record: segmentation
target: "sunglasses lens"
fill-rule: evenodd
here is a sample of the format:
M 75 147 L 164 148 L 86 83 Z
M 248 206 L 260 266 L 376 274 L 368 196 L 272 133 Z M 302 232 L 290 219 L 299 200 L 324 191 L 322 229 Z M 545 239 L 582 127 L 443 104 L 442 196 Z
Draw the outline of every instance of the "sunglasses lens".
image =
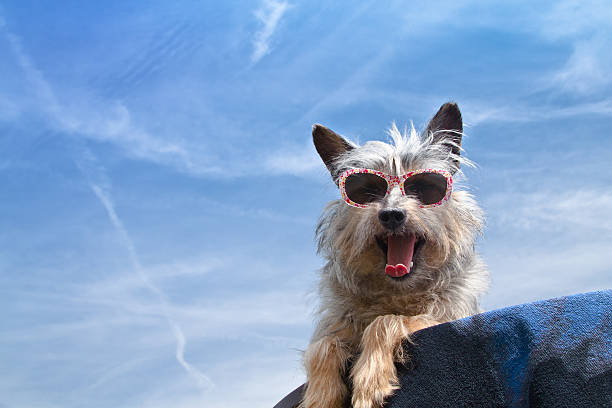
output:
M 382 198 L 386 195 L 387 187 L 387 181 L 383 178 L 373 174 L 365 173 L 357 173 L 347 176 L 345 183 L 345 192 L 349 199 L 358 204 L 366 204 Z
M 420 173 L 407 178 L 404 183 L 404 190 L 407 195 L 415 196 L 424 205 L 428 205 L 438 203 L 445 197 L 447 190 L 447 180 L 443 175 L 435 173 Z

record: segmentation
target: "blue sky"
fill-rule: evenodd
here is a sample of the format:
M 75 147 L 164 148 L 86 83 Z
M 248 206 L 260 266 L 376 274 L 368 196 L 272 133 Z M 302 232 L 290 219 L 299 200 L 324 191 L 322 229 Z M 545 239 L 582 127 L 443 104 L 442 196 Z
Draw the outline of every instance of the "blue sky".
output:
M 612 287 L 608 258 L 612 248 L 612 194 L 609 188 L 612 103 L 612 11 L 607 1 L 510 1 L 494 7 L 485 1 L 345 2 L 250 1 L 246 2 L 149 1 L 53 2 L 22 0 L 0 2 L 0 307 L 4 311 L 0 333 L 0 407 L 239 407 L 269 407 L 304 379 L 298 351 L 306 347 L 311 331 L 317 270 L 323 263 L 316 255 L 312 231 L 322 207 L 339 195 L 311 144 L 310 125 L 320 122 L 356 141 L 386 140 L 385 131 L 393 121 L 422 128 L 442 102 L 458 101 L 466 122 L 464 148 L 478 168 L 466 170 L 467 183 L 487 213 L 487 228 L 478 246 L 491 270 L 492 286 L 482 305 L 487 309 L 561 295 Z

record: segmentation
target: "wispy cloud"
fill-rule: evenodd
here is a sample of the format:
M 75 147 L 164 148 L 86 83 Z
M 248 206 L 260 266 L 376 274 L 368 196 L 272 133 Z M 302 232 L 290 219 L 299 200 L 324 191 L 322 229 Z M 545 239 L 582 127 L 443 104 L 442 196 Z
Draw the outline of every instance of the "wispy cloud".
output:
M 251 55 L 251 62 L 254 64 L 270 52 L 270 42 L 273 35 L 274 34 L 281 19 L 290 6 L 288 2 L 284 1 L 265 0 L 262 6 L 258 9 L 254 13 L 261 26 L 261 27 L 254 35 L 253 45 L 254 49 Z
M 4 97 L 5 96 L 0 95 L 0 121 L 4 121 L 4 120 L 8 121 L 15 120 L 19 114 L 20 110 L 19 106 L 8 98 Z
M 310 325 L 310 311 L 314 306 L 314 299 L 306 295 L 303 289 L 281 289 L 235 290 L 225 295 L 216 293 L 188 295 L 190 284 L 200 285 L 205 281 L 201 276 L 188 278 L 184 275 L 152 275 L 147 267 L 146 275 L 159 292 L 155 292 L 143 283 L 141 276 L 131 267 L 125 270 L 119 270 L 110 278 L 83 284 L 63 285 L 60 292 L 54 293 L 47 291 L 28 292 L 24 291 L 23 295 L 49 310 L 67 308 L 82 311 L 77 319 L 69 321 L 52 321 L 3 331 L 2 342 L 39 342 L 54 339 L 79 339 L 80 344 L 87 345 L 86 333 L 95 332 L 116 332 L 120 328 L 130 332 L 130 344 L 149 343 L 157 349 L 162 346 L 173 345 L 178 349 L 175 333 L 168 330 L 167 314 L 171 318 L 187 338 L 195 344 L 202 341 L 222 341 L 244 338 L 268 344 L 276 341 L 284 344 L 297 342 L 293 329 L 307 329 Z M 182 290 L 183 295 L 174 302 L 169 302 L 162 288 L 162 283 Z M 274 326 L 288 328 L 283 335 L 269 334 L 261 328 Z M 185 269 L 198 269 L 205 260 L 184 264 Z M 205 353 L 200 344 L 197 348 L 199 355 Z M 184 358 L 185 347 L 181 349 Z M 299 341 L 307 341 L 303 336 Z M 278 309 L 279 304 L 286 305 Z
M 595 92 L 612 83 L 612 57 L 609 51 L 612 41 L 612 9 L 608 1 L 600 0 L 585 2 L 574 0 L 566 0 L 555 3 L 550 12 L 544 14 L 536 20 L 541 23 L 537 26 L 543 36 L 552 41 L 570 41 L 574 50 L 564 65 L 551 77 L 551 83 L 565 90 L 586 94 Z
M 579 0 L 562 0 L 553 2 L 553 6 L 547 9 L 545 13 L 531 14 L 533 26 L 538 29 L 547 39 L 554 40 L 572 38 L 581 38 L 588 37 L 603 30 L 610 29 L 609 23 L 612 19 L 612 10 L 606 0 L 592 0 L 586 3 Z
M 519 123 L 542 122 L 554 119 L 570 118 L 588 115 L 605 116 L 612 116 L 612 98 L 607 98 L 598 101 L 578 103 L 565 106 L 545 105 L 535 106 L 527 103 L 505 104 L 497 106 L 477 100 L 467 100 L 460 101 L 462 111 L 466 126 L 474 126 L 493 122 L 502 123 L 506 122 Z M 277 149 L 266 156 L 263 161 L 265 170 L 272 174 L 288 174 L 298 176 L 306 176 L 318 173 L 319 169 L 324 169 L 309 137 L 303 145 L 297 144 Z M 391 93 L 385 94 L 374 92 L 368 96 L 369 101 L 375 100 L 383 104 L 413 105 L 418 102 L 421 106 L 437 106 L 447 99 L 430 95 L 403 95 Z M 337 97 L 331 96 L 323 102 L 330 103 Z M 302 118 L 302 122 L 308 116 L 312 116 L 312 112 Z M 428 101 L 424 105 L 422 101 Z
M 554 74 L 552 80 L 563 89 L 577 92 L 581 94 L 585 94 L 600 90 L 604 87 L 612 83 L 612 58 L 608 50 L 611 45 L 611 41 L 607 38 L 597 35 L 590 39 L 578 41 L 574 45 L 574 50 L 566 63 L 559 71 Z
M 491 289 L 484 302 L 487 309 L 545 298 L 595 290 L 608 286 L 612 283 L 609 272 L 609 254 L 612 247 L 612 223 L 609 219 L 609 209 L 612 204 L 612 193 L 590 186 L 583 186 L 580 190 L 544 189 L 533 174 L 536 192 L 511 192 L 497 193 L 485 198 L 484 205 L 489 215 L 487 236 L 491 240 L 485 240 L 481 247 L 491 271 L 492 283 Z M 552 185 L 564 185 L 562 181 L 549 174 L 547 182 Z M 504 244 L 497 240 L 491 236 L 503 236 Z
M 60 101 L 53 87 L 38 68 L 24 48 L 21 39 L 16 35 L 9 31 L 5 24 L 0 24 L 0 32 L 4 32 L 16 61 L 30 84 L 39 108 L 48 120 L 51 129 L 76 137 L 83 137 L 100 141 L 110 142 L 122 147 L 131 155 L 162 163 L 173 164 L 188 170 L 193 166 L 187 151 L 180 145 L 156 137 L 134 124 L 131 113 L 121 101 L 106 101 L 94 105 L 95 97 L 83 99 L 83 103 L 68 105 Z M 6 114 L 16 115 L 17 108 L 13 106 Z
M 493 194 L 487 198 L 487 205 L 498 217 L 492 221 L 507 227 L 519 228 L 525 230 L 562 230 L 566 232 L 571 229 L 578 229 L 578 231 L 598 231 L 612 233 L 612 221 L 608 216 L 609 210 L 612 206 L 612 194 L 604 189 L 588 188 L 584 187 L 580 190 L 568 189 L 570 191 L 544 190 L 539 185 L 537 192 L 525 193 L 515 192 L 510 195 L 506 193 Z M 561 183 L 551 176 L 546 180 L 550 183 Z M 508 207 L 512 207 L 512 212 L 507 211 Z M 584 211 L 587 206 L 589 211 Z
M 156 297 L 161 309 L 161 313 L 166 320 L 171 331 L 176 341 L 176 349 L 175 358 L 184 370 L 194 379 L 196 383 L 202 390 L 206 390 L 214 385 L 208 376 L 207 376 L 194 366 L 185 360 L 185 352 L 186 340 L 183 331 L 179 325 L 174 319 L 170 311 L 170 306 L 164 292 L 154 284 L 143 267 L 138 256 L 135 246 L 126 228 L 116 212 L 109 189 L 110 184 L 92 154 L 88 152 L 86 156 L 86 162 L 80 164 L 80 166 L 89 180 L 90 187 L 105 209 L 110 221 L 118 234 L 128 254 L 133 269 L 137 274 L 142 284 Z M 91 180 L 98 180 L 102 182 L 99 184 Z
M 270 173 L 277 174 L 306 175 L 311 174 L 315 171 L 323 168 L 321 161 L 317 155 L 309 137 L 308 142 L 306 146 L 301 146 L 297 145 L 280 149 L 269 154 L 264 160 L 265 167 Z
M 583 95 L 595 94 L 612 83 L 612 56 L 608 51 L 612 45 L 612 8 L 607 0 L 595 0 L 586 2 L 578 0 L 563 0 L 550 3 L 543 2 L 535 8 L 532 3 L 521 0 L 506 2 L 504 7 L 515 15 L 509 20 L 506 13 L 492 13 L 490 8 L 481 2 L 472 0 L 461 2 L 438 2 L 433 6 L 421 4 L 418 11 L 411 9 L 407 16 L 409 30 L 437 30 L 440 26 L 457 28 L 457 24 L 467 24 L 474 29 L 483 28 L 494 30 L 521 32 L 557 46 L 567 46 L 571 51 L 564 62 L 559 66 L 549 66 L 543 73 L 533 75 L 534 82 L 533 87 L 540 91 L 558 90 Z
M 216 372 L 222 379 L 215 393 L 206 394 L 206 408 L 240 408 L 248 400 L 250 406 L 263 408 L 272 406 L 279 401 L 289 392 L 304 382 L 304 374 L 298 367 L 298 353 L 288 353 L 284 352 L 267 355 L 261 355 L 222 363 L 217 368 Z M 171 390 L 152 392 L 144 405 L 151 408 L 203 408 L 201 400 L 192 395 L 181 392 L 182 384 L 177 384 L 172 388 L 178 388 L 178 392 Z M 288 367 L 287 361 L 292 361 L 291 367 Z M 241 373 L 238 379 L 236 373 Z
M 485 249 L 484 256 L 491 272 L 492 286 L 483 303 L 487 310 L 535 300 L 597 290 L 609 287 L 612 282 L 609 276 L 609 257 L 611 242 L 575 242 L 559 245 L 553 248 L 541 248 L 509 243 L 502 247 Z M 542 241 L 551 240 L 551 237 L 541 236 Z
M 280 155 L 262 158 L 260 164 L 246 166 L 243 160 L 235 160 L 226 156 L 222 158 L 204 153 L 201 138 L 192 142 L 180 137 L 159 137 L 139 125 L 127 105 L 121 100 L 100 100 L 92 95 L 79 101 L 68 104 L 63 102 L 61 96 L 37 66 L 23 46 L 20 38 L 8 30 L 5 24 L 0 24 L 0 33 L 4 33 L 14 57 L 28 82 L 36 100 L 35 108 L 46 118 L 50 129 L 71 136 L 77 140 L 81 138 L 110 143 L 122 149 L 128 156 L 175 168 L 185 173 L 195 176 L 238 177 L 258 171 L 270 174 L 294 174 L 303 173 L 312 167 L 314 162 L 304 155 L 298 162 L 284 163 L 292 165 L 282 167 Z M 270 51 L 269 43 L 281 18 L 290 7 L 288 2 L 267 1 L 255 14 L 263 26 L 255 35 L 253 58 L 255 62 Z M 0 119 L 13 120 L 22 112 L 21 107 L 0 95 Z M 222 118 L 214 112 L 198 112 L 208 119 L 222 123 Z M 224 131 L 230 132 L 228 125 Z
M 608 98 L 597 101 L 580 103 L 566 106 L 543 105 L 535 106 L 527 103 L 510 105 L 506 104 L 497 106 L 491 106 L 479 101 L 464 101 L 462 104 L 462 109 L 467 124 L 475 126 L 482 123 L 491 122 L 512 122 L 516 123 L 527 122 L 536 122 L 559 118 L 565 118 L 586 115 L 608 116 L 612 115 L 612 99 Z

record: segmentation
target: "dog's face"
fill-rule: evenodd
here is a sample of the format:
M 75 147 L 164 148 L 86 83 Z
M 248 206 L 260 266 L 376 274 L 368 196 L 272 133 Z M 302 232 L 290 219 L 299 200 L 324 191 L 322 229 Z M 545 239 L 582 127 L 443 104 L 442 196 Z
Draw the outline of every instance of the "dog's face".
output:
M 362 146 L 353 145 L 322 125 L 314 125 L 313 136 L 316 148 L 342 193 L 342 199 L 332 202 L 324 212 L 317 230 L 319 249 L 330 261 L 333 278 L 347 289 L 359 295 L 378 295 L 382 292 L 411 290 L 427 291 L 449 279 L 453 279 L 473 252 L 474 241 L 482 225 L 482 212 L 469 194 L 453 185 L 453 177 L 457 178 L 459 171 L 462 124 L 460 112 L 455 104 L 445 104 L 433 118 L 424 134 L 420 137 L 413 129 L 410 135 L 402 135 L 394 126 L 390 132 L 394 145 L 378 142 L 369 142 Z

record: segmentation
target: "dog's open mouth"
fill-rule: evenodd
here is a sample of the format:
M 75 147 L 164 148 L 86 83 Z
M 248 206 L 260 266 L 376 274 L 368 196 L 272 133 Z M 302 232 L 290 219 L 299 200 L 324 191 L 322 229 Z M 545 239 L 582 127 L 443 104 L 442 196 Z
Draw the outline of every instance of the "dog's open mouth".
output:
M 408 234 L 383 236 L 376 237 L 377 243 L 386 256 L 386 264 L 385 271 L 386 275 L 395 278 L 399 278 L 408 274 L 414 267 L 414 260 L 416 251 L 421 247 L 424 242 L 422 238 L 417 237 L 413 232 Z

